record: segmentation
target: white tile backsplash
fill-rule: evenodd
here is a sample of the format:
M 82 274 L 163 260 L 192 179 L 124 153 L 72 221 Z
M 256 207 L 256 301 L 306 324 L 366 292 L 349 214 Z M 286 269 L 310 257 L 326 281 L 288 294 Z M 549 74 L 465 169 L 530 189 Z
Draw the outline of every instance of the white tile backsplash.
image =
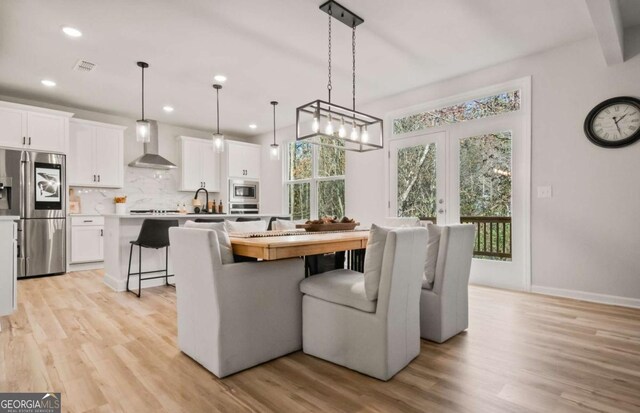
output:
M 130 167 L 126 166 L 124 173 L 124 188 L 114 189 L 73 187 L 76 196 L 80 198 L 81 206 L 81 213 L 86 214 L 115 213 L 114 196 L 127 196 L 127 209 L 166 209 L 170 210 L 177 209 L 178 205 L 184 203 L 188 210 L 192 210 L 191 202 L 195 193 L 178 191 L 180 178 L 178 169 L 165 171 Z M 209 199 L 219 202 L 220 198 L 220 193 L 209 193 Z M 200 194 L 201 199 L 204 203 L 204 195 Z

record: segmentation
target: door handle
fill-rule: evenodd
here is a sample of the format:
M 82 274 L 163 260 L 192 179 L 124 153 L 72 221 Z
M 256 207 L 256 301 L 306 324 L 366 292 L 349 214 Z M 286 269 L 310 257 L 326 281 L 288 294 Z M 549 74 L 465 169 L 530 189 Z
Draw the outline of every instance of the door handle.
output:
M 93 175 L 93 182 L 96 182 L 96 175 Z
M 441 208 L 441 209 L 438 210 L 438 213 L 442 214 L 446 211 L 445 210 Z
M 27 137 L 23 136 L 23 145 L 27 144 L 26 143 L 26 138 Z
M 100 178 L 101 179 L 99 174 L 98 176 L 97 174 L 98 178 L 98 182 L 100 182 Z
M 31 145 L 31 137 L 29 137 L 28 140 L 28 145 Z
M 103 229 L 101 229 L 100 232 L 100 236 L 103 237 L 104 236 L 103 231 Z

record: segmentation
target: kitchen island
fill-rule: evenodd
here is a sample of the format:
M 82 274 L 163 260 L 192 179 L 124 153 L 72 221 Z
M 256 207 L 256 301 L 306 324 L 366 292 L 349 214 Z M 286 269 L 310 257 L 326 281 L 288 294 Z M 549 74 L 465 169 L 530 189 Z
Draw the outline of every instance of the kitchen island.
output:
M 282 214 L 256 214 L 246 215 L 214 214 L 128 214 L 122 215 L 104 214 L 104 283 L 116 291 L 126 291 L 127 274 L 128 270 L 130 249 L 130 242 L 137 239 L 144 219 L 176 219 L 182 226 L 186 221 L 200 218 L 221 218 L 234 221 L 240 216 L 249 217 L 258 217 L 268 222 L 272 216 L 282 216 Z M 165 253 L 164 249 L 157 250 L 143 247 L 142 256 L 142 272 L 165 268 Z M 160 278 L 143 282 L 143 288 L 164 285 L 164 279 Z M 132 272 L 138 270 L 138 255 L 136 246 L 131 263 Z M 132 275 L 130 281 L 132 288 L 137 289 L 138 282 L 137 275 Z M 171 261 L 171 256 L 169 256 L 169 274 L 173 273 Z

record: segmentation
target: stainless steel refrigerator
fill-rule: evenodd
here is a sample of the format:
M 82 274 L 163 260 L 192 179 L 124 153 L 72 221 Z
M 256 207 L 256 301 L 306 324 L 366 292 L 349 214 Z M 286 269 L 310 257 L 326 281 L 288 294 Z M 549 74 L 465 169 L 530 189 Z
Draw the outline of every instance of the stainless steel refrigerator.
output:
M 66 208 L 65 173 L 65 155 L 5 149 L 0 149 L 0 215 L 15 215 L 20 217 L 18 228 L 18 278 L 61 274 L 66 272 Z

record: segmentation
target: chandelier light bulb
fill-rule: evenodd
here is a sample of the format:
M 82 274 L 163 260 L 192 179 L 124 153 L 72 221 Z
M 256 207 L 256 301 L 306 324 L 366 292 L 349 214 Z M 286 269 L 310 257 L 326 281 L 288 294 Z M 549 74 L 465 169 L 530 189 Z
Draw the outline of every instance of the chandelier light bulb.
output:
M 367 130 L 367 126 L 365 125 L 361 135 L 362 142 L 368 142 L 369 138 L 369 135 Z
M 325 134 L 328 135 L 333 135 L 334 131 L 332 120 L 330 115 L 327 124 L 325 128 Z
M 357 128 L 354 122 L 352 128 L 350 135 L 350 139 L 354 141 L 357 141 L 359 136 Z
M 320 129 L 319 120 L 317 116 L 318 115 L 314 115 L 313 121 L 312 124 L 312 129 L 314 133 L 317 133 L 319 130 Z
M 345 138 L 346 136 L 346 131 L 345 127 L 344 118 L 342 118 L 341 121 L 339 129 L 338 134 L 340 138 Z

